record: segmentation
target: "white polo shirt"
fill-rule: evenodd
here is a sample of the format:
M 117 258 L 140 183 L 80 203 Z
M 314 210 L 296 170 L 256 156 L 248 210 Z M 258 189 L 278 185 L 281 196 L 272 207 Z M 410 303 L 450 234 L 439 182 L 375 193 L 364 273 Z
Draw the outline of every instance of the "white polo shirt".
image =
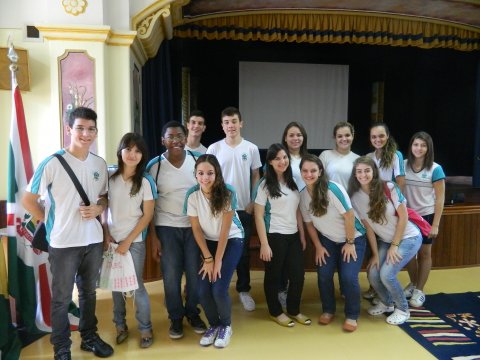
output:
M 440 164 L 434 163 L 431 169 L 424 169 L 419 172 L 415 172 L 407 164 L 407 160 L 405 160 L 406 185 L 404 190 L 409 206 L 423 216 L 427 215 L 434 214 L 435 202 L 435 193 L 433 185 L 436 181 L 444 180 L 446 176 Z
M 144 174 L 140 190 L 133 196 L 130 195 L 132 184 L 130 179 L 125 181 L 121 174 L 112 178 L 111 176 L 116 170 L 116 168 L 109 168 L 110 176 L 109 180 L 108 203 L 108 225 L 111 236 L 118 242 L 123 240 L 130 234 L 137 224 L 139 220 L 143 215 L 142 206 L 144 201 L 152 200 L 157 198 L 157 191 L 152 177 L 148 174 Z M 139 242 L 143 241 L 142 233 L 135 238 L 133 242 Z
M 201 154 L 205 154 L 207 150 L 207 149 L 204 145 L 200 144 L 200 146 L 196 148 L 191 148 L 187 145 L 185 145 L 184 149 L 187 150 L 191 150 L 192 152 L 196 152 Z
M 351 198 L 352 204 L 355 209 L 362 220 L 366 220 L 373 229 L 376 234 L 381 238 L 381 240 L 387 243 L 391 243 L 393 239 L 398 221 L 398 218 L 395 214 L 399 205 L 406 202 L 406 199 L 400 191 L 397 185 L 391 182 L 387 182 L 388 186 L 391 191 L 392 202 L 387 198 L 386 210 L 385 214 L 387 223 L 381 224 L 373 222 L 368 216 L 369 206 L 369 196 L 364 191 L 360 190 L 353 194 Z M 402 239 L 419 235 L 421 231 L 415 225 L 408 221 L 403 236 L 402 234 Z
M 300 208 L 304 222 L 312 222 L 315 228 L 327 238 L 337 243 L 343 243 L 346 241 L 345 220 L 343 214 L 352 209 L 350 198 L 344 188 L 339 184 L 329 180 L 327 193 L 328 199 L 327 213 L 319 217 L 314 215 L 310 207 L 312 199 L 306 188 L 300 192 Z M 355 238 L 365 234 L 366 230 L 355 212 Z
M 207 154 L 212 154 L 216 156 L 220 164 L 224 181 L 234 187 L 237 194 L 238 204 L 238 210 L 243 210 L 251 201 L 250 197 L 251 193 L 251 171 L 261 167 L 261 162 L 258 147 L 252 143 L 244 139 L 235 147 L 231 147 L 226 143 L 225 138 L 209 146 L 207 150 Z
M 185 227 L 191 227 L 188 216 L 183 214 L 183 208 L 186 192 L 197 183 L 194 174 L 195 161 L 201 154 L 192 152 L 193 156 L 186 151 L 185 159 L 181 167 L 177 168 L 170 163 L 163 155 L 156 157 L 149 162 L 147 166 L 147 172 L 155 179 L 160 160 L 161 162 L 160 171 L 156 180 L 156 184 L 158 191 L 158 197 L 155 204 L 155 226 Z
M 396 151 L 393 158 L 392 165 L 388 168 L 380 168 L 380 159 L 377 159 L 374 151 L 366 155 L 373 159 L 379 170 L 379 174 L 381 179 L 385 181 L 396 181 L 396 176 L 405 176 L 404 162 L 403 157 L 400 151 Z
M 218 242 L 223 221 L 223 214 L 218 214 L 213 216 L 210 206 L 210 202 L 201 191 L 198 184 L 188 190 L 184 204 L 184 214 L 194 217 L 198 217 L 199 222 L 206 239 Z M 239 219 L 238 215 L 235 211 L 232 223 L 229 231 L 228 238 L 244 238 L 244 232 L 243 227 Z M 231 194 L 230 205 L 226 211 L 237 210 L 236 209 L 237 204 L 235 191 L 231 185 L 226 185 Z
M 259 182 L 256 193 L 255 203 L 260 205 L 265 206 L 265 210 L 264 219 L 267 233 L 292 234 L 296 233 L 298 229 L 296 214 L 299 205 L 300 197 L 298 190 L 293 191 L 284 184 L 280 184 L 280 190 L 283 194 L 279 197 L 275 198 L 271 198 L 265 185 L 265 179 L 263 179 Z
M 302 159 L 299 155 L 299 157 L 295 157 L 291 155 L 291 162 L 292 174 L 299 191 L 301 191 L 305 186 L 305 184 L 301 176 L 300 163 Z
M 353 162 L 360 156 L 355 153 L 350 151 L 348 154 L 344 155 L 335 150 L 326 150 L 321 153 L 319 157 L 325 169 L 327 175 L 329 179 L 341 185 L 346 189 L 348 189 L 348 183 L 352 172 L 353 166 Z
M 83 246 L 103 241 L 103 232 L 101 224 L 96 219 L 82 220 L 79 207 L 83 202 L 75 186 L 59 160 L 52 155 L 43 160 L 36 170 L 26 190 L 45 198 L 45 222 L 49 244 L 55 248 L 65 248 Z M 107 165 L 104 159 L 90 152 L 85 160 L 80 160 L 63 149 L 56 153 L 63 156 L 72 169 L 86 193 L 91 203 L 95 204 L 100 196 L 106 194 L 108 181 Z

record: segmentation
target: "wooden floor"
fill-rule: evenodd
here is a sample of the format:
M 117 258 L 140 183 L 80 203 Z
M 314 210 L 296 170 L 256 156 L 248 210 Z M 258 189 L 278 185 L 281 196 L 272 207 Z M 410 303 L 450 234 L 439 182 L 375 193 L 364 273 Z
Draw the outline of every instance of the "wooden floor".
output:
M 154 327 L 154 343 L 150 349 L 140 349 L 138 345 L 139 338 L 134 317 L 134 310 L 130 298 L 128 306 L 128 323 L 130 330 L 130 337 L 125 343 L 115 346 L 115 359 L 190 359 L 200 360 L 205 359 L 299 359 L 316 358 L 324 360 L 333 359 L 434 359 L 431 355 L 407 335 L 398 327 L 386 324 L 384 316 L 374 317 L 367 315 L 368 302 L 363 299 L 358 331 L 350 334 L 342 332 L 341 327 L 343 320 L 343 301 L 337 297 L 337 316 L 334 322 L 327 326 L 317 325 L 316 320 L 321 311 L 316 280 L 316 273 L 307 273 L 302 303 L 302 312 L 314 319 L 314 323 L 310 327 L 296 324 L 294 328 L 283 328 L 269 320 L 263 290 L 263 272 L 252 272 L 252 293 L 257 303 L 257 310 L 249 313 L 244 311 L 232 286 L 231 291 L 233 303 L 233 336 L 230 345 L 226 349 L 204 348 L 198 345 L 200 337 L 185 323 L 185 337 L 179 340 L 171 340 L 168 336 L 169 323 L 163 301 L 163 285 L 160 281 L 147 284 L 152 304 L 152 316 Z M 480 266 L 470 268 L 432 271 L 425 293 L 480 291 Z M 103 339 L 113 345 L 115 341 L 115 333 L 112 321 L 112 302 L 110 293 L 100 290 L 98 294 L 97 311 L 100 333 Z M 22 350 L 21 359 L 53 359 L 53 354 L 48 335 Z M 79 349 L 80 339 L 78 332 L 73 333 L 72 358 L 77 359 L 94 359 L 93 354 L 84 352 Z M 365 273 L 360 273 L 361 288 L 366 289 L 367 285 Z M 407 273 L 403 272 L 399 275 L 404 285 L 407 281 Z

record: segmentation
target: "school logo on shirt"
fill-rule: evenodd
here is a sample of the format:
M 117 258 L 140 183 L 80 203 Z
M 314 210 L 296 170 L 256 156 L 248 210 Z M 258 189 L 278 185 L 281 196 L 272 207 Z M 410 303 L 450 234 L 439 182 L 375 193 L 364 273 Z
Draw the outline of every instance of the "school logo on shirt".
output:
M 423 178 L 421 179 L 426 179 L 428 176 L 427 172 L 424 171 L 421 176 Z
M 243 161 L 247 161 L 248 159 L 247 153 L 243 153 L 242 155 L 242 159 Z
M 98 171 L 94 171 L 93 176 L 94 180 L 97 181 L 98 181 L 100 177 L 100 173 Z

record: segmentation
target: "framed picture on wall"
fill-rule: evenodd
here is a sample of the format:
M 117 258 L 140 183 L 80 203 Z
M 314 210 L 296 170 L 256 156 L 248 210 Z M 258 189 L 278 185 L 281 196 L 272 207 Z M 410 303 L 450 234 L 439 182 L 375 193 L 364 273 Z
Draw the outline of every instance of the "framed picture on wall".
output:
M 67 147 L 70 143 L 70 139 L 67 134 L 65 124 L 67 123 L 69 114 L 77 107 L 87 107 L 95 110 L 96 101 L 95 98 L 95 59 L 88 55 L 87 51 L 83 50 L 66 50 L 65 53 L 58 58 L 60 101 L 61 137 L 61 143 L 62 147 Z M 93 144 L 92 151 L 96 152 L 96 143 Z

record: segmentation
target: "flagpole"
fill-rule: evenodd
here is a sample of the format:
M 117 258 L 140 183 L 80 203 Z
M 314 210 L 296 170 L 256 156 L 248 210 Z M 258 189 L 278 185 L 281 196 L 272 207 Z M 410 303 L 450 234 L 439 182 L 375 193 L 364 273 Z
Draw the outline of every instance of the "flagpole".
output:
M 15 50 L 12 41 L 9 41 L 9 49 L 7 55 L 11 63 L 9 67 L 9 68 L 11 72 L 11 77 L 12 91 L 14 90 L 17 84 L 16 73 L 18 69 L 18 64 L 17 66 L 18 59 L 18 55 Z

